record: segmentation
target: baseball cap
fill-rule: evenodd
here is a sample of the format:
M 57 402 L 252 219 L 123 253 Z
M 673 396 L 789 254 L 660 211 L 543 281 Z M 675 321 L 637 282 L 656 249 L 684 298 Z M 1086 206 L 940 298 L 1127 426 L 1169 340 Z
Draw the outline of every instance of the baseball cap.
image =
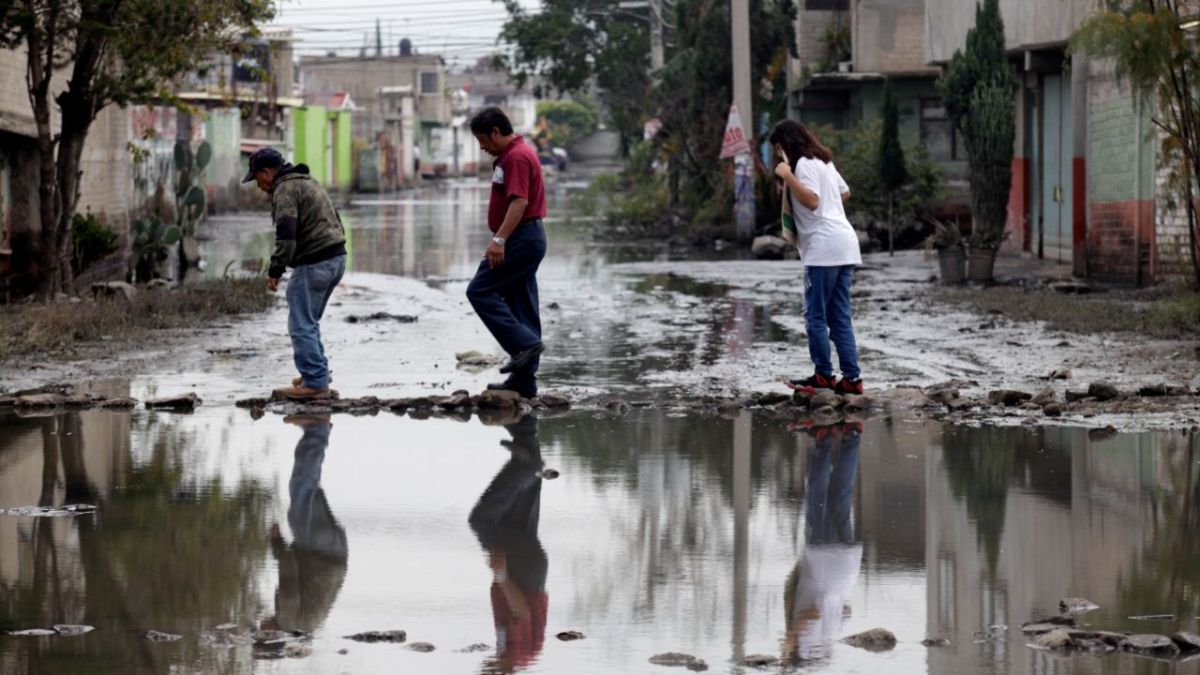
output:
M 282 166 L 285 162 L 284 158 L 276 149 L 265 147 L 258 150 L 251 155 L 249 161 L 249 170 L 242 182 L 245 183 L 253 181 L 256 173 L 262 169 L 278 167 Z

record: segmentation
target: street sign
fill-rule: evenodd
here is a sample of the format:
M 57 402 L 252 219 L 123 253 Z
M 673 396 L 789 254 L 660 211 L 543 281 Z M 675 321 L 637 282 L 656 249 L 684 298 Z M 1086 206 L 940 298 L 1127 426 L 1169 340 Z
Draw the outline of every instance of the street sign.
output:
M 722 148 L 719 158 L 724 159 L 751 152 L 750 145 L 745 135 L 744 129 L 736 103 L 731 104 L 724 137 Z

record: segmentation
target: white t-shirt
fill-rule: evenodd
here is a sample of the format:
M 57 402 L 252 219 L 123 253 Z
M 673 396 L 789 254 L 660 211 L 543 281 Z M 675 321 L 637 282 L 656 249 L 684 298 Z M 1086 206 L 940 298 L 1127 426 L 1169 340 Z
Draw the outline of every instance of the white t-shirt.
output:
M 841 194 L 850 190 L 832 162 L 826 163 L 818 159 L 800 158 L 794 170 L 794 174 L 801 184 L 816 193 L 819 199 L 818 208 L 814 211 L 804 206 L 789 187 L 788 194 L 792 200 L 791 204 L 798 231 L 797 249 L 805 266 L 827 266 L 862 265 L 858 236 L 845 215 Z

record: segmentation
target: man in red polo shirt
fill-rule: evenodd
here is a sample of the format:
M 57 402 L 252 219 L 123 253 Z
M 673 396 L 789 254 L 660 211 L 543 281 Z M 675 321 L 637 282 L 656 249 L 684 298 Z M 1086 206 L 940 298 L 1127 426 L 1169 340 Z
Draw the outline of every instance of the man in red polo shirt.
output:
M 466 293 L 477 314 L 510 357 L 510 361 L 499 370 L 509 375 L 505 382 L 488 385 L 490 389 L 512 390 L 527 398 L 537 396 L 537 371 L 543 350 L 536 273 L 546 251 L 546 237 L 542 221 L 547 212 L 541 165 L 534 149 L 519 135 L 514 133 L 510 120 L 499 108 L 489 107 L 476 114 L 469 124 L 482 150 L 495 157 L 488 214 L 488 226 L 494 236 Z

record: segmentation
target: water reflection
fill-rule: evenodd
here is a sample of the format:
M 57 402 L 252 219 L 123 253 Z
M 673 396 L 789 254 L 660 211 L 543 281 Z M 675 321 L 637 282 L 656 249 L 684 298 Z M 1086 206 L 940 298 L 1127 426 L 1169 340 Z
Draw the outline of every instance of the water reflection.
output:
M 834 641 L 843 636 L 843 624 L 850 612 L 848 602 L 859 575 L 863 556 L 863 546 L 856 533 L 853 515 L 853 501 L 862 433 L 862 424 L 847 423 L 809 428 L 807 432 L 815 442 L 808 455 L 805 491 L 805 551 L 786 580 L 784 595 L 786 617 L 785 660 L 797 665 L 815 665 L 831 658 Z
M 296 445 L 289 487 L 290 503 L 286 517 L 294 539 L 290 545 L 285 542 L 278 524 L 273 524 L 270 531 L 271 549 L 278 566 L 278 583 L 275 595 L 275 613 L 260 624 L 262 628 L 280 630 L 300 630 L 310 634 L 322 625 L 334 604 L 346 575 L 348 552 L 347 533 L 333 514 L 320 484 L 322 468 L 332 427 L 329 415 L 303 416 L 296 415 L 285 418 L 285 422 L 300 427 L 304 433 Z
M 491 607 L 496 636 L 496 655 L 484 664 L 484 673 L 513 673 L 536 662 L 544 644 L 548 607 L 546 587 L 548 559 L 538 537 L 542 482 L 540 472 L 543 466 L 536 417 L 528 416 L 505 427 L 513 439 L 500 442 L 510 453 L 510 458 L 487 487 L 470 514 L 469 523 L 485 553 L 493 578 L 490 589 Z

